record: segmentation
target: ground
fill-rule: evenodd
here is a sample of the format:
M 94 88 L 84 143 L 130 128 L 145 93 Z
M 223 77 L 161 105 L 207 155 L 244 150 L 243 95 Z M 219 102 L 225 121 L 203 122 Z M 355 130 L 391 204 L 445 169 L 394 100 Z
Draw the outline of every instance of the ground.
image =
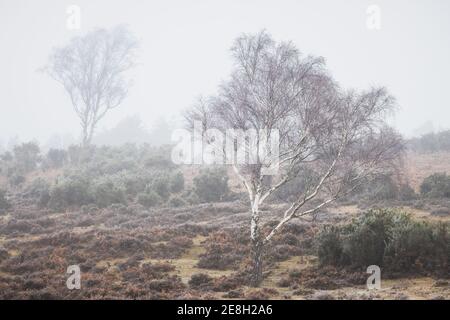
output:
M 448 280 L 422 276 L 397 279 L 382 279 L 381 290 L 367 290 L 365 282 L 368 276 L 362 271 L 357 275 L 343 275 L 333 270 L 323 271 L 327 274 L 323 276 L 317 267 L 317 258 L 308 247 L 298 249 L 288 246 L 290 251 L 281 257 L 268 253 L 265 271 L 265 278 L 260 288 L 256 289 L 244 285 L 240 277 L 248 262 L 246 245 L 240 243 L 247 235 L 247 223 L 249 216 L 244 203 L 209 204 L 173 209 L 146 210 L 140 207 L 130 208 L 119 206 L 115 208 L 101 209 L 55 213 L 40 211 L 31 207 L 0 217 L 0 247 L 4 247 L 0 267 L 0 294 L 4 298 L 123 298 L 127 299 L 204 298 L 317 299 L 450 299 L 450 289 Z M 316 221 L 293 224 L 288 232 L 300 240 L 300 248 L 323 223 L 340 223 L 358 215 L 361 210 L 355 205 L 334 206 L 319 216 Z M 69 291 L 65 285 L 67 265 L 79 264 L 82 271 L 82 290 Z M 202 258 L 214 259 L 214 250 L 224 250 L 225 254 L 237 252 L 229 257 L 234 260 L 222 268 L 198 266 Z M 450 217 L 435 217 L 423 210 L 406 208 L 419 219 L 432 219 L 449 220 Z M 207 285 L 195 286 L 190 283 L 192 275 L 205 274 L 211 278 Z M 281 209 L 280 205 L 264 207 L 267 221 L 273 219 Z M 292 271 L 298 273 L 300 278 L 294 285 L 282 283 Z M 280 239 L 275 241 L 273 252 L 277 253 L 287 246 Z M 219 249 L 210 247 L 219 244 Z
M 344 223 L 359 215 L 371 206 L 398 207 L 409 212 L 417 219 L 436 221 L 450 221 L 450 215 L 435 215 L 432 209 L 442 207 L 442 201 L 379 203 L 338 203 L 322 212 L 313 220 L 296 221 L 287 225 L 283 233 L 275 237 L 265 256 L 264 280 L 260 288 L 252 288 L 246 285 L 249 262 L 249 211 L 245 200 L 171 208 L 167 207 L 148 209 L 136 204 L 112 206 L 100 209 L 93 206 L 74 207 L 59 213 L 40 208 L 34 202 L 18 197 L 12 197 L 13 208 L 0 216 L 0 299 L 177 299 L 181 298 L 222 299 L 248 298 L 253 299 L 450 299 L 449 278 L 438 278 L 434 275 L 410 275 L 393 279 L 382 275 L 381 290 L 368 290 L 366 286 L 367 270 L 346 271 L 319 267 L 313 244 L 314 237 L 323 225 Z M 410 157 L 407 162 L 410 178 L 417 190 L 417 182 L 430 173 L 441 170 L 449 172 L 450 164 L 439 157 L 421 155 L 415 160 Z M 69 290 L 66 286 L 68 265 L 79 265 L 82 273 L 81 290 Z M 273 203 L 262 207 L 263 221 L 268 224 L 278 219 L 285 205 Z M 39 174 L 50 180 L 58 175 L 58 170 Z M 231 177 L 230 185 L 235 192 L 239 191 L 238 181 Z M 195 168 L 185 174 L 188 185 L 195 174 Z

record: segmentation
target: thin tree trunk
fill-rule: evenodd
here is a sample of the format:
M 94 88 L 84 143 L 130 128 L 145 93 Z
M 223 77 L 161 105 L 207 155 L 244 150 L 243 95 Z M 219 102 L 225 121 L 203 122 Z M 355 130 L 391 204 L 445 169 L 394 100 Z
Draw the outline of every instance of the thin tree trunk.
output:
M 251 284 L 252 286 L 257 287 L 261 284 L 263 277 L 263 265 L 262 263 L 264 244 L 260 231 L 259 226 L 259 217 L 258 198 L 257 196 L 252 209 L 251 230 L 252 260 L 253 266 L 252 265 Z
M 88 125 L 83 124 L 83 132 L 82 143 L 82 147 L 85 148 L 89 145 L 90 141 L 89 143 L 88 130 Z
M 263 279 L 263 253 L 264 247 L 263 243 L 260 238 L 259 240 L 252 241 L 252 259 L 253 267 L 252 265 L 251 285 L 254 287 L 259 287 Z

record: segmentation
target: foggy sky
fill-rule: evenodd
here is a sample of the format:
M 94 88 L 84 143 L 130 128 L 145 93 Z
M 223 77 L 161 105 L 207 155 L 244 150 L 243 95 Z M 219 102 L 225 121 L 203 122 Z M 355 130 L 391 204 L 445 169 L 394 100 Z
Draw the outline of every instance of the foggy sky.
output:
M 127 24 L 132 32 L 140 39 L 139 64 L 133 71 L 134 85 L 122 106 L 110 112 L 100 124 L 100 129 L 111 127 L 128 115 L 139 115 L 149 127 L 161 117 L 176 122 L 180 112 L 191 105 L 198 96 L 214 93 L 220 81 L 226 79 L 231 69 L 230 47 L 234 39 L 242 33 L 257 32 L 264 28 L 277 40 L 292 40 L 303 53 L 324 56 L 334 77 L 344 87 L 364 88 L 373 85 L 385 85 L 397 99 L 400 108 L 393 122 L 400 132 L 411 135 L 428 121 L 437 129 L 450 128 L 450 18 L 450 0 L 402 0 L 371 1 L 357 0 L 316 0 L 312 1 L 286 0 L 269 1 L 253 0 L 182 0 L 160 1 L 118 0 L 112 1 L 0 0 L 0 144 L 17 135 L 22 141 L 37 139 L 45 143 L 53 133 L 79 135 L 78 119 L 72 109 L 68 98 L 60 85 L 37 70 L 44 66 L 53 47 L 64 45 L 74 36 L 86 33 L 97 27 L 109 28 L 119 24 Z M 81 30 L 75 31 L 66 28 L 66 8 L 73 3 L 81 8 Z M 372 4 L 380 5 L 381 13 L 381 30 L 369 30 L 366 25 L 367 7 Z

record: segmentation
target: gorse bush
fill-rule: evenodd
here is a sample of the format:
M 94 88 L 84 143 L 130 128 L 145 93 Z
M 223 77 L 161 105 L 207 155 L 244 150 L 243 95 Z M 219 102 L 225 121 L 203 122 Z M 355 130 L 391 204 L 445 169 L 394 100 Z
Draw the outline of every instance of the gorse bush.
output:
M 31 142 L 23 143 L 14 147 L 13 152 L 14 156 L 14 160 L 16 164 L 16 167 L 20 173 L 27 173 L 33 170 L 35 170 L 40 160 L 41 160 L 40 155 L 40 149 L 37 143 Z
M 445 173 L 434 173 L 424 179 L 420 187 L 420 191 L 422 195 L 426 197 L 441 198 L 450 198 L 450 177 Z
M 203 289 L 212 285 L 213 280 L 209 275 L 202 273 L 197 273 L 192 275 L 190 281 L 189 279 L 188 283 L 191 288 L 198 289 Z
M 170 198 L 171 194 L 181 192 L 184 188 L 184 178 L 181 172 L 172 173 L 174 166 L 167 163 L 168 155 L 167 150 L 163 148 L 153 148 L 144 145 L 140 147 L 130 144 L 119 147 L 101 147 L 91 146 L 87 148 L 82 148 L 75 146 L 70 147 L 64 156 L 63 150 L 54 150 L 48 153 L 45 162 L 54 164 L 45 164 L 48 167 L 60 165 L 63 158 L 64 175 L 58 178 L 52 183 L 48 193 L 48 205 L 53 209 L 63 209 L 69 206 L 81 206 L 89 204 L 94 204 L 99 207 L 104 207 L 114 204 L 120 203 L 124 204 L 135 199 L 147 207 L 163 204 Z
M 187 205 L 187 201 L 185 200 L 181 197 L 177 195 L 172 195 L 168 201 L 169 206 L 172 207 L 181 207 Z
M 194 190 L 201 202 L 214 202 L 223 201 L 230 191 L 228 185 L 228 176 L 226 170 L 220 169 L 209 169 L 202 172 L 194 178 Z
M 9 183 L 13 186 L 19 186 L 23 184 L 26 180 L 25 176 L 16 172 L 15 172 L 10 175 L 9 175 L 8 179 Z
M 189 189 L 187 190 L 185 190 L 182 195 L 186 202 L 191 205 L 199 204 L 200 203 L 200 199 L 193 189 Z
M 157 206 L 163 203 L 163 199 L 155 192 L 151 190 L 148 192 L 140 193 L 137 198 L 138 203 L 142 205 L 147 208 Z
M 125 204 L 126 202 L 126 198 L 124 188 L 107 179 L 101 179 L 92 184 L 91 189 L 91 194 L 95 201 L 95 204 L 101 207 L 106 207 L 112 204 L 120 203 Z
M 392 272 L 444 272 L 448 271 L 450 255 L 449 225 L 416 221 L 404 212 L 393 210 L 372 210 L 347 225 L 326 227 L 320 232 L 317 238 L 317 245 L 319 261 L 321 265 L 345 266 L 363 268 L 373 264 L 383 266 L 384 270 Z
M 374 179 L 367 181 L 365 185 L 363 185 L 363 192 L 365 197 L 371 200 L 375 200 L 379 201 L 384 200 L 390 200 L 397 199 L 399 194 L 399 189 L 392 176 L 392 175 L 385 174 L 378 176 Z
M 174 174 L 173 174 L 170 179 L 170 188 L 171 192 L 176 193 L 181 192 L 183 189 L 184 191 L 184 183 L 185 183 L 183 174 L 182 172 L 178 172 Z
M 73 206 L 75 205 L 79 206 L 91 203 L 93 202 L 93 198 L 89 191 L 90 184 L 91 182 L 89 178 L 81 174 L 72 174 L 59 179 L 52 187 L 50 191 L 50 195 L 49 206 L 54 209 L 63 209 L 69 206 Z
M 414 200 L 418 198 L 418 196 L 412 187 L 408 184 L 401 184 L 398 191 L 398 197 L 400 200 L 407 201 Z
M 94 204 L 100 207 L 106 207 L 113 204 L 127 204 L 127 198 L 126 187 L 123 183 L 117 176 L 106 176 L 94 179 L 81 172 L 76 172 L 68 174 L 62 178 L 58 178 L 54 185 L 50 188 L 48 205 L 53 209 L 63 209 L 72 206 L 80 206 L 90 204 Z
M 1 189 L 0 190 L 0 214 L 4 213 L 7 210 L 12 206 L 6 198 L 6 191 Z
M 412 187 L 406 182 L 399 182 L 395 175 L 389 173 L 385 173 L 377 176 L 371 179 L 368 179 L 357 188 L 356 188 L 352 194 L 347 196 L 346 199 L 357 200 L 381 201 L 388 200 L 394 200 L 409 201 L 417 199 L 418 196 Z
M 389 241 L 390 237 L 390 233 L 396 219 L 403 217 L 401 213 L 397 215 L 391 211 L 385 210 L 371 211 L 363 215 L 363 218 L 355 220 L 352 224 L 348 225 L 344 231 L 347 236 L 344 241 L 343 252 L 343 262 L 359 266 L 378 265 L 382 265 L 385 246 Z
M 170 147 L 161 147 L 159 148 L 149 148 L 143 157 L 144 158 L 143 163 L 146 168 L 155 168 L 159 170 L 161 169 L 166 170 L 172 170 L 175 166 L 171 158 L 171 154 Z
M 47 153 L 44 164 L 48 168 L 59 168 L 63 166 L 67 160 L 68 158 L 68 152 L 64 150 L 60 149 L 50 149 Z
M 338 265 L 342 264 L 343 254 L 343 246 L 341 236 L 341 229 L 338 227 L 332 225 L 330 226 L 325 226 L 316 239 L 318 243 L 318 254 L 319 260 L 321 265 Z
M 145 191 L 148 186 L 152 181 L 154 177 L 153 173 L 138 169 L 130 170 L 126 169 L 119 172 L 111 174 L 107 174 L 99 176 L 94 176 L 96 181 L 98 180 L 103 181 L 109 181 L 116 186 L 121 188 L 126 195 L 133 197 L 142 192 Z
M 354 189 L 352 193 L 346 196 L 345 199 L 355 201 L 364 200 L 373 201 L 396 200 L 408 200 L 406 199 L 402 199 L 402 197 L 410 197 L 410 194 L 404 196 L 402 193 L 413 191 L 414 190 L 405 190 L 410 186 L 407 184 L 399 184 L 392 173 L 384 173 L 370 178 L 366 178 L 362 180 L 358 187 Z
M 42 178 L 35 178 L 25 190 L 23 194 L 26 197 L 28 197 L 36 200 L 39 207 L 45 207 L 47 206 L 49 201 L 50 201 L 50 185 L 47 181 Z
M 24 191 L 24 195 L 28 197 L 35 198 L 39 198 L 42 193 L 44 192 L 48 192 L 50 188 L 50 184 L 45 180 L 43 178 L 37 177 L 39 178 L 34 179 L 26 188 Z
M 165 175 L 161 174 L 154 179 L 148 187 L 155 192 L 162 198 L 166 200 L 169 197 L 170 193 L 170 179 L 168 175 Z
M 394 272 L 402 273 L 406 270 L 418 271 L 425 270 L 435 270 L 435 268 L 442 270 L 447 270 L 450 266 L 450 235 L 448 227 L 444 224 L 432 225 L 430 223 L 413 221 L 409 220 L 402 223 L 395 224 L 391 231 L 392 235 L 385 249 L 384 258 L 384 262 Z

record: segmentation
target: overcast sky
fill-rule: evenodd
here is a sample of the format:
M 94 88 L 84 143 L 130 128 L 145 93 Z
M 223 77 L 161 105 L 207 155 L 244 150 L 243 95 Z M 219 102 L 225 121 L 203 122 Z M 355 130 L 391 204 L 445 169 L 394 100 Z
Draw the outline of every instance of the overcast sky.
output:
M 349 0 L 314 0 L 309 1 L 291 0 L 172 0 L 167 1 L 115 0 L 66 1 L 56 0 L 0 0 L 0 143 L 5 143 L 14 135 L 22 140 L 37 139 L 45 143 L 53 133 L 79 135 L 79 125 L 68 98 L 60 85 L 37 70 L 45 64 L 52 47 L 66 44 L 71 37 L 89 32 L 97 27 L 112 27 L 118 24 L 128 24 L 130 30 L 140 39 L 139 66 L 133 71 L 134 85 L 122 106 L 108 114 L 99 127 L 109 128 L 128 115 L 139 115 L 149 127 L 159 117 L 176 120 L 180 112 L 191 105 L 197 96 L 214 93 L 219 83 L 229 75 L 231 64 L 229 49 L 234 39 L 243 32 L 256 32 L 264 28 L 277 40 L 292 40 L 303 53 L 324 56 L 334 77 L 345 87 L 363 88 L 372 85 L 385 85 L 397 99 L 400 108 L 393 122 L 400 132 L 410 135 L 427 122 L 431 122 L 435 129 L 450 128 L 450 0 L 393 0 L 379 1 Z M 67 7 L 74 4 L 81 8 L 81 29 L 73 31 L 66 27 Z M 380 31 L 367 28 L 367 7 L 377 4 L 381 10 Z

